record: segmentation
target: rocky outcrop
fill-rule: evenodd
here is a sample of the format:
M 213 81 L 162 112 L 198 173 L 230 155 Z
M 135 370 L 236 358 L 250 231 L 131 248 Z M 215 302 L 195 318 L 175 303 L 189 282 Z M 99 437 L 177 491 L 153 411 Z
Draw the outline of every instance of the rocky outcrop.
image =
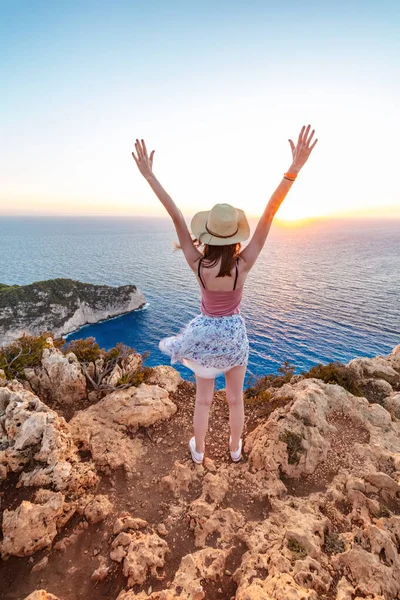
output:
M 57 541 L 50 552 L 57 552 L 71 581 L 76 573 L 76 587 L 91 581 L 89 597 L 108 597 L 112 600 L 197 600 L 223 598 L 242 600 L 362 600 L 394 600 L 400 597 L 400 422 L 398 415 L 400 345 L 387 356 L 351 361 L 346 368 L 362 389 L 374 391 L 366 397 L 357 396 L 338 385 L 300 376 L 246 405 L 246 429 L 243 460 L 237 464 L 229 461 L 226 395 L 222 390 L 215 395 L 204 463 L 196 466 L 190 459 L 187 442 L 191 434 L 195 387 L 181 380 L 168 368 L 159 368 L 150 383 L 112 392 L 88 408 L 77 412 L 68 424 L 54 420 L 52 437 L 60 447 L 60 456 L 72 464 L 77 446 L 91 469 L 98 469 L 102 489 L 79 488 L 72 498 L 70 479 L 51 477 L 48 490 L 39 490 L 35 497 L 3 512 L 3 556 L 35 553 L 37 544 L 46 549 L 73 513 L 84 520 L 68 535 Z M 42 428 L 51 426 L 44 403 L 27 406 L 34 396 L 13 381 L 0 387 L 7 417 L 1 411 L 2 440 L 7 440 L 6 474 L 19 473 L 19 486 L 37 469 L 43 446 Z M 74 600 L 74 587 L 55 589 L 49 572 L 52 553 L 48 562 L 40 557 L 30 573 L 38 572 L 40 587 L 52 590 L 62 600 Z M 68 564 L 79 548 L 87 547 L 76 565 Z M 39 416 L 34 425 L 28 424 L 32 412 Z M 46 592 L 39 590 L 37 599 L 47 600 Z M 20 396 L 15 405 L 7 394 Z M 93 548 L 88 544 L 93 533 Z
M 70 352 L 65 355 L 58 349 L 54 347 L 53 339 L 49 337 L 45 340 L 48 347 L 43 349 L 41 363 L 41 365 L 33 368 L 25 368 L 24 372 L 32 390 L 45 402 L 53 403 L 61 405 L 65 404 L 70 405 L 74 404 L 86 397 L 86 378 L 83 372 L 80 364 L 74 353 Z
M 161 365 L 152 368 L 152 373 L 147 382 L 149 384 L 154 385 L 158 385 L 163 388 L 170 392 L 175 392 L 178 386 L 182 382 L 182 378 L 178 372 L 173 367 L 169 366 Z
M 183 557 L 173 580 L 169 588 L 159 593 L 153 593 L 150 597 L 154 600 L 174 600 L 179 597 L 182 600 L 201 600 L 206 598 L 204 591 L 204 583 L 209 582 L 213 582 L 217 583 L 221 579 L 225 569 L 225 564 L 227 552 L 222 550 L 211 548 L 205 548 Z M 142 592 L 136 595 L 133 591 L 123 592 L 118 595 L 117 600 L 144 600 L 149 598 L 148 592 Z
M 127 580 L 127 584 L 130 588 L 137 584 L 142 585 L 146 580 L 148 573 L 157 579 L 159 576 L 157 569 L 161 569 L 165 563 L 165 556 L 169 551 L 168 544 L 153 531 L 125 531 L 118 534 L 111 544 L 110 558 L 114 561 L 123 563 L 123 573 Z
M 98 476 L 91 461 L 81 462 L 76 445 L 73 440 L 70 428 L 63 418 L 51 409 L 32 393 L 24 389 L 22 385 L 15 381 L 0 389 L 0 480 L 6 479 L 9 473 L 20 473 L 17 486 L 51 487 L 57 491 L 75 493 L 93 487 L 98 481 Z
M 142 292 L 134 285 L 128 285 L 116 287 L 84 283 L 70 279 L 57 278 L 50 280 L 40 281 L 24 286 L 15 285 L 11 286 L 2 285 L 0 292 L 0 345 L 8 344 L 25 333 L 32 335 L 39 335 L 45 331 L 52 331 L 57 338 L 78 329 L 85 324 L 93 323 L 123 314 L 143 307 L 146 301 Z
M 36 590 L 30 594 L 24 599 L 27 600 L 59 600 L 59 598 L 50 593 L 49 593 L 44 590 Z
M 3 529 L 3 539 L 0 543 L 1 555 L 3 559 L 7 558 L 11 555 L 18 556 L 28 556 L 43 548 L 50 547 L 54 538 L 57 534 L 57 522 L 59 518 L 63 516 L 64 496 L 60 493 L 49 492 L 46 496 L 44 504 L 36 503 L 34 504 L 28 501 L 23 501 L 17 509 L 13 511 L 5 510 L 3 514 L 2 531 Z
M 132 387 L 109 394 L 102 400 L 87 409 L 78 412 L 70 422 L 71 431 L 75 441 L 82 448 L 90 452 L 98 468 L 108 471 L 122 467 L 128 472 L 133 472 L 138 462 L 145 453 L 144 447 L 141 441 L 131 434 L 139 427 L 147 427 L 160 420 L 169 419 L 176 411 L 176 406 L 169 397 L 168 391 L 156 385 L 148 385 L 143 383 L 138 387 Z

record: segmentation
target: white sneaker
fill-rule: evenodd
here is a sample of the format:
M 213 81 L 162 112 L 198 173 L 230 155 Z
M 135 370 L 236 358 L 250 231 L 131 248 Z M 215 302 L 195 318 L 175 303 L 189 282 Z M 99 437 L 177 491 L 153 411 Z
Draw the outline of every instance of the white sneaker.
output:
M 239 442 L 239 446 L 237 450 L 235 451 L 230 450 L 230 453 L 232 461 L 237 462 L 239 462 L 242 456 L 241 451 L 242 453 L 242 439 L 240 439 Z M 229 449 L 231 446 L 231 436 L 229 439 Z
M 204 457 L 204 452 L 200 453 L 196 451 L 196 446 L 195 437 L 192 437 L 189 442 L 189 446 L 192 458 L 193 461 L 197 464 L 202 464 Z

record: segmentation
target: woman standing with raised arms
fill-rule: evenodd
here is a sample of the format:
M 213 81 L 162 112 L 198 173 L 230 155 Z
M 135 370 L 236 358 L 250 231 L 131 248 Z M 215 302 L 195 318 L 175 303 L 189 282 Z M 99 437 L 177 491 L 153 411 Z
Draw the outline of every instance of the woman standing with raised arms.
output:
M 179 240 L 187 262 L 197 278 L 202 294 L 201 313 L 185 325 L 177 335 L 162 339 L 159 344 L 160 349 L 170 356 L 172 364 L 179 361 L 193 371 L 196 377 L 196 397 L 194 415 L 194 435 L 188 443 L 193 461 L 198 464 L 202 463 L 205 451 L 205 439 L 208 427 L 209 411 L 213 398 L 215 377 L 224 373 L 226 381 L 226 393 L 230 414 L 229 418 L 230 428 L 229 450 L 233 461 L 238 462 L 241 458 L 244 417 L 243 387 L 249 354 L 249 345 L 244 318 L 240 313 L 240 304 L 247 275 L 255 263 L 266 241 L 274 216 L 310 155 L 318 140 L 312 141 L 315 131 L 309 126 L 302 126 L 296 146 L 291 139 L 292 162 L 270 199 L 247 246 L 241 251 L 241 243 L 250 236 L 250 228 L 244 211 L 225 203 L 217 204 L 210 210 L 196 213 L 191 222 L 192 237 L 181 212 L 153 174 L 153 164 L 154 150 L 148 155 L 144 139 L 135 141 L 136 154 L 131 152 L 139 169 L 173 220 Z

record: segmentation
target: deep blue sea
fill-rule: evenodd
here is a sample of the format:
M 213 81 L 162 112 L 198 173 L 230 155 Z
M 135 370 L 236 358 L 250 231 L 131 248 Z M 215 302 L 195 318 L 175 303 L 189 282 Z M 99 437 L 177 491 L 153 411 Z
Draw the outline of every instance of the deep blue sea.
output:
M 251 384 L 253 377 L 276 372 L 284 360 L 295 363 L 297 373 L 316 364 L 337 360 L 347 362 L 354 357 L 387 354 L 400 340 L 400 221 L 318 221 L 295 227 L 272 226 L 268 240 L 246 282 L 241 310 L 246 321 L 251 350 L 246 385 Z M 0 217 L 0 283 L 21 285 L 44 279 L 64 277 L 92 283 L 113 285 L 136 284 L 144 293 L 148 302 L 144 309 L 93 325 L 88 325 L 69 335 L 66 340 L 94 336 L 101 347 L 107 349 L 122 341 L 140 352 L 150 351 L 146 365 L 168 364 L 168 357 L 158 350 L 159 338 L 176 334 L 183 325 L 200 312 L 200 291 L 195 276 L 187 264 L 181 251 L 174 251 L 172 242 L 177 238 L 172 222 L 166 218 L 124 217 L 19 217 Z M 192 372 L 184 366 L 174 365 L 186 380 L 195 381 Z M 224 376 L 216 378 L 216 390 L 225 386 Z

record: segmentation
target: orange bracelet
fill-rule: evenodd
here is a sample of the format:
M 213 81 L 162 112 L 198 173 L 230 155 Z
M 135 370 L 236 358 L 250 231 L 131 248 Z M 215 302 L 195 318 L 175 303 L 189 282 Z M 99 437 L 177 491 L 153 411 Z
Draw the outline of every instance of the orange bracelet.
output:
M 297 174 L 293 173 L 284 173 L 284 176 L 288 178 L 293 178 L 294 180 L 297 176 Z

